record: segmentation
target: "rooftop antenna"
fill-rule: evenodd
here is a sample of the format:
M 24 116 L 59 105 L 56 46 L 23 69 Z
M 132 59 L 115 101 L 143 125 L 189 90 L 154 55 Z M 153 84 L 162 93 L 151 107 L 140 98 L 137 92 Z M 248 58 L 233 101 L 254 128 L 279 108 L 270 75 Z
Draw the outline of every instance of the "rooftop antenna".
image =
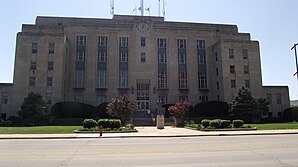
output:
M 142 0 L 140 2 L 140 7 L 138 8 L 141 12 L 141 16 L 144 16 L 144 1 Z
M 160 6 L 160 0 L 157 1 L 159 1 L 158 4 L 158 16 L 160 16 L 160 9 L 161 11 Z
M 165 19 L 165 7 L 166 3 L 165 5 L 165 0 L 163 0 L 163 16 Z
M 110 8 L 111 6 L 110 13 L 113 17 L 114 15 L 114 0 L 110 0 Z

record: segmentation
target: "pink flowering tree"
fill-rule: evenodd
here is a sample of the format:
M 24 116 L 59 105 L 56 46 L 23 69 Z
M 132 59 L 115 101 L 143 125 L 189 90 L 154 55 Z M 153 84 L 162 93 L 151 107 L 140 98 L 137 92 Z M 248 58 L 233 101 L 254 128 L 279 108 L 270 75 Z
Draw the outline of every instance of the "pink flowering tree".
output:
M 169 111 L 173 117 L 182 119 L 186 116 L 189 109 L 191 105 L 186 101 L 182 102 L 178 102 L 173 106 L 169 107 Z

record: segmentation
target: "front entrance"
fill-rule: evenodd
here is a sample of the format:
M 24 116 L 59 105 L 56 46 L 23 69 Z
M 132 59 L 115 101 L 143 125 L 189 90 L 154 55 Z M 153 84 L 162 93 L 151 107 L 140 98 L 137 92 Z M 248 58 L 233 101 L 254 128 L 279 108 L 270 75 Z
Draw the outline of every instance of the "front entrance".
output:
M 136 99 L 137 105 L 137 109 L 140 111 L 149 110 L 150 108 L 150 80 L 137 80 L 137 95 Z

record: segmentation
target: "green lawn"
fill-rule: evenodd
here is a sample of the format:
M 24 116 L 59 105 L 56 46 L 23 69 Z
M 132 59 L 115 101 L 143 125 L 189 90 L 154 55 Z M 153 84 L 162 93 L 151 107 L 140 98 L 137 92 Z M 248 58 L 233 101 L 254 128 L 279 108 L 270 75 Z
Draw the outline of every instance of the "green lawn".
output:
M 258 130 L 276 130 L 291 129 L 298 129 L 298 122 L 290 122 L 288 123 L 276 123 L 260 124 L 249 124 L 250 125 L 252 126 L 250 127 L 257 127 Z M 247 124 L 245 126 L 249 125 Z
M 62 134 L 73 133 L 74 130 L 82 128 L 82 126 L 34 126 L 30 127 L 0 127 L 0 134 Z

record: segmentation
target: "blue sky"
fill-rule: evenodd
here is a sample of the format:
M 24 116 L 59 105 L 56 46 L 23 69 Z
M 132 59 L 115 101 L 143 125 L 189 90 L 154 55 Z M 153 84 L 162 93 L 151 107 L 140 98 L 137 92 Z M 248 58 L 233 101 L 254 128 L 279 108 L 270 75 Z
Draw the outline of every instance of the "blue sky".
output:
M 166 5 L 166 13 L 165 20 L 170 21 L 185 21 L 203 23 L 213 23 L 234 24 L 238 25 L 239 32 L 250 33 L 253 40 L 257 40 L 260 44 L 262 69 L 263 85 L 285 85 L 289 86 L 291 100 L 298 99 L 298 87 L 297 78 L 293 76 L 296 68 L 295 63 L 294 52 L 290 50 L 294 43 L 298 43 L 298 18 L 297 14 L 298 0 L 200 0 L 167 0 Z M 0 34 L 1 38 L 0 43 L 1 50 L 0 69 L 0 82 L 13 82 L 13 75 L 16 33 L 21 31 L 21 24 L 34 24 L 36 16 L 62 16 L 81 17 L 104 18 L 113 18 L 110 14 L 110 0 L 33 0 L 28 0 L 24 1 L 18 0 L 4 0 L 1 5 L 0 16 L 1 21 Z M 115 14 L 123 14 L 134 15 L 133 9 L 140 4 L 140 0 L 115 0 Z M 150 7 L 150 14 L 153 15 L 158 15 L 158 0 L 144 0 L 145 7 Z M 149 15 L 146 11 L 144 15 Z

